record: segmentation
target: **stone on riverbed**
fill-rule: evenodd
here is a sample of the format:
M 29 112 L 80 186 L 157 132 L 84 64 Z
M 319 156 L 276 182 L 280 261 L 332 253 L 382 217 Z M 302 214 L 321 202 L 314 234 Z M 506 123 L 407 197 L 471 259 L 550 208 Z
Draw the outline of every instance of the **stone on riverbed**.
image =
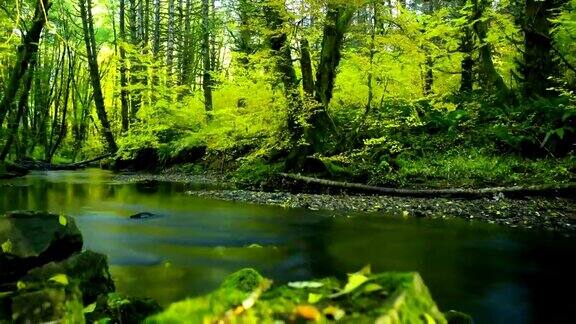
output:
M 348 276 L 348 282 L 342 283 L 332 277 L 313 281 L 291 283 L 270 289 L 271 281 L 261 277 L 255 270 L 245 269 L 230 276 L 219 289 L 205 296 L 186 300 L 172 304 L 167 310 L 146 320 L 147 323 L 232 322 L 251 323 L 298 322 L 312 321 L 317 322 L 326 322 L 334 320 L 342 320 L 346 322 L 407 323 L 447 323 L 447 319 L 438 309 L 420 275 L 416 273 L 392 273 L 370 274 L 368 269 Z
M 0 217 L 0 284 L 16 281 L 29 270 L 53 261 L 61 261 L 75 253 L 81 251 L 83 243 L 82 235 L 76 226 L 74 220 L 70 217 L 62 215 L 51 214 L 43 212 L 18 211 L 8 213 Z

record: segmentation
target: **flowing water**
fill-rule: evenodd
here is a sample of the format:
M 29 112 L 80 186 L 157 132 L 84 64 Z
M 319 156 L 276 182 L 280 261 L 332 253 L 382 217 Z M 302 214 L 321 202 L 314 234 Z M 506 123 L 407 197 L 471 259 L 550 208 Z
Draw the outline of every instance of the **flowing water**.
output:
M 111 173 L 97 169 L 80 171 L 35 172 L 23 178 L 0 182 L 0 212 L 18 209 L 45 210 L 73 215 L 84 236 L 85 248 L 107 254 L 118 290 L 130 295 L 152 297 L 164 304 L 213 290 L 227 274 L 244 267 L 252 267 L 279 283 L 325 276 L 344 276 L 370 263 L 374 271 L 419 271 L 442 310 L 456 309 L 469 313 L 480 323 L 545 323 L 574 322 L 573 308 L 576 303 L 576 267 L 572 262 L 576 253 L 576 238 L 563 235 L 506 228 L 495 225 L 454 220 L 400 219 L 380 214 L 358 213 L 343 213 L 274 207 L 212 200 L 187 196 L 182 183 L 157 183 L 139 184 L 114 181 Z M 150 212 L 160 216 L 136 221 L 127 217 L 138 212 Z

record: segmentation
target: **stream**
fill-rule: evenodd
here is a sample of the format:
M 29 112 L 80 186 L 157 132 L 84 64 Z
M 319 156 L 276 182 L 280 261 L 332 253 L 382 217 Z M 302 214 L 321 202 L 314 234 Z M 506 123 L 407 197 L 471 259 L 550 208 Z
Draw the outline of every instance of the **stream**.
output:
M 550 323 L 573 322 L 576 285 L 576 265 L 569 265 L 576 255 L 576 237 L 560 234 L 509 228 L 477 222 L 455 220 L 405 219 L 373 213 L 350 213 L 296 209 L 214 200 L 189 196 L 183 193 L 191 188 L 179 183 L 155 182 L 146 184 L 115 181 L 113 173 L 96 168 L 78 171 L 34 172 L 23 178 L 0 181 L 0 212 L 19 209 L 45 210 L 74 216 L 83 235 L 85 248 L 108 254 L 113 276 L 119 291 L 129 295 L 152 297 L 164 305 L 187 297 L 205 293 L 217 287 L 225 276 L 243 267 L 252 267 L 279 283 L 334 275 L 341 277 L 370 263 L 374 272 L 389 271 L 419 271 L 442 310 L 456 309 L 471 314 L 478 323 Z M 159 216 L 146 219 L 129 219 L 130 214 L 149 212 Z

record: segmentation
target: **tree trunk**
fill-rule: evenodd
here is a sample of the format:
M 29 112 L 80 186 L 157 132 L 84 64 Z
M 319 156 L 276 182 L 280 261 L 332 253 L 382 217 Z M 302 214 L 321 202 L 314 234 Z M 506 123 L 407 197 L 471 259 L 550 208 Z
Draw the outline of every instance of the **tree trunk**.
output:
M 476 34 L 478 43 L 478 65 L 480 85 L 485 92 L 492 93 L 499 93 L 500 95 L 504 95 L 508 93 L 508 89 L 502 77 L 495 68 L 492 58 L 492 46 L 487 42 L 488 24 L 484 16 L 486 10 L 491 4 L 491 0 L 472 0 L 473 8 L 473 14 L 472 21 L 474 21 L 473 28 Z
M 320 61 L 317 69 L 316 80 L 316 99 L 326 110 L 332 97 L 337 69 L 341 58 L 341 50 L 345 34 L 348 28 L 355 11 L 343 5 L 339 6 L 333 5 L 328 6 L 323 34 L 322 45 L 320 56 Z
M 556 91 L 551 90 L 557 83 L 549 77 L 558 75 L 559 67 L 552 54 L 553 46 L 551 31 L 554 26 L 552 20 L 558 10 L 567 0 L 526 0 L 525 4 L 524 46 L 523 63 L 521 69 L 523 77 L 523 91 L 526 96 L 534 98 L 539 97 L 548 97 L 557 95 Z
M 461 64 L 461 73 L 460 92 L 466 93 L 472 91 L 473 87 L 473 66 L 474 68 L 473 51 L 474 47 L 472 31 L 469 26 L 464 26 L 464 33 L 461 39 L 459 51 L 463 54 L 463 58 Z
M 20 97 L 18 102 L 17 109 L 13 122 L 10 126 L 9 133 L 3 148 L 0 154 L 0 162 L 4 162 L 17 135 L 19 127 L 20 122 L 24 114 L 25 109 L 28 103 L 28 96 L 31 85 L 34 68 L 36 64 L 36 58 L 31 56 L 29 64 L 26 75 L 23 81 L 22 90 Z
M 173 62 L 174 40 L 174 25 L 175 21 L 174 14 L 175 11 L 174 6 L 174 0 L 168 0 L 168 32 L 167 36 L 166 59 L 166 64 L 167 76 L 168 80 L 172 80 L 172 68 Z
M 210 38 L 209 9 L 210 5 L 209 0 L 202 0 L 202 44 L 203 66 L 203 81 L 204 103 L 206 112 L 209 120 L 211 119 L 212 108 L 212 80 L 211 73 L 210 42 Z
M 105 108 L 104 98 L 101 87 L 99 69 L 97 59 L 97 50 L 93 26 L 93 20 L 91 10 L 91 0 L 80 0 L 79 4 L 82 21 L 84 40 L 86 47 L 90 76 L 93 89 L 93 95 L 96 107 L 98 117 L 102 126 L 102 133 L 108 145 L 108 148 L 111 153 L 115 153 L 118 149 L 117 145 L 114 138 Z
M 314 87 L 315 87 L 314 83 L 312 65 L 310 52 L 309 47 L 309 43 L 307 39 L 303 38 L 300 42 L 301 55 L 300 62 L 302 77 L 302 81 L 303 89 L 305 94 L 312 98 L 314 95 Z
M 160 0 L 154 0 L 154 30 L 153 49 L 153 53 L 156 58 L 159 53 L 160 51 L 160 24 L 161 20 L 160 13 Z
M 328 107 L 333 95 L 334 83 L 341 58 L 341 51 L 345 34 L 348 29 L 356 8 L 350 5 L 329 5 L 326 12 L 320 56 L 320 61 L 318 65 L 316 73 L 315 92 L 315 98 L 319 105 L 318 109 L 311 115 L 309 122 L 313 129 L 307 132 L 307 140 L 310 144 L 310 151 L 315 152 L 322 150 L 327 138 L 334 135 L 336 128 L 328 113 Z
M 125 0 L 120 0 L 119 17 L 119 33 L 121 43 L 119 47 L 120 61 L 120 83 L 121 89 L 120 93 L 121 97 L 121 107 L 122 129 L 123 133 L 127 131 L 129 127 L 129 107 L 127 85 L 128 85 L 127 74 L 126 76 L 127 71 L 126 52 L 124 47 L 126 42 L 125 19 Z
M 37 1 L 33 22 L 30 29 L 26 33 L 22 40 L 22 44 L 18 48 L 18 52 L 16 61 L 11 73 L 9 81 L 0 103 L 0 128 L 2 127 L 5 117 L 9 110 L 17 104 L 17 94 L 21 86 L 21 80 L 29 69 L 31 61 L 38 51 L 38 45 L 40 40 L 40 36 L 45 23 L 45 18 L 44 14 L 47 13 L 51 5 L 50 0 L 40 0 L 43 2 Z M 27 92 L 20 95 L 27 95 L 28 88 Z

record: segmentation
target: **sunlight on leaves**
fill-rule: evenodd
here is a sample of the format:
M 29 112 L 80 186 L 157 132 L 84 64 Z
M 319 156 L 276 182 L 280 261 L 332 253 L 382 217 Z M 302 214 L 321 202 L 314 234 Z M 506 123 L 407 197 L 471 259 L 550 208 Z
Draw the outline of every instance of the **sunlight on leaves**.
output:
M 55 275 L 48 280 L 52 282 L 58 283 L 65 286 L 69 284 L 69 282 L 68 278 L 66 274 L 57 274 Z
M 1 247 L 2 252 L 7 253 L 11 253 L 13 248 L 13 247 L 12 243 L 10 239 L 9 239 L 2 243 L 0 247 Z
M 67 221 L 68 223 L 66 216 L 65 216 L 62 214 L 60 214 L 59 217 L 59 223 L 63 226 L 67 226 Z

